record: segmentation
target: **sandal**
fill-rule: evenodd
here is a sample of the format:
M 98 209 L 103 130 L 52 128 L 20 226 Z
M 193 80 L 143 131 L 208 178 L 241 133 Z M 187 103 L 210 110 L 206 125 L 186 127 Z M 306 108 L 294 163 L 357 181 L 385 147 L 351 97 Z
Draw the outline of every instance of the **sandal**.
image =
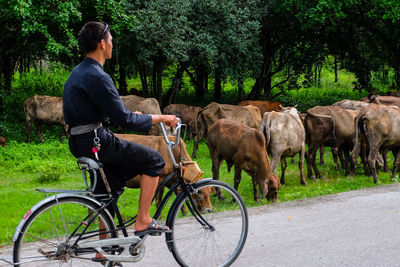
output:
M 141 231 L 136 231 L 133 233 L 137 236 L 143 236 L 148 234 L 152 236 L 158 236 L 162 234 L 160 233 L 171 233 L 172 231 L 169 227 L 162 223 L 154 219 L 152 219 L 152 221 L 146 229 Z

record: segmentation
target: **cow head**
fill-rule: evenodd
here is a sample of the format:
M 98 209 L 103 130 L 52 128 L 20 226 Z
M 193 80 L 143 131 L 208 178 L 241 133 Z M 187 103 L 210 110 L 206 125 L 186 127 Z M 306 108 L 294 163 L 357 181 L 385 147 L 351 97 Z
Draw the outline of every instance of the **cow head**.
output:
M 212 187 L 205 187 L 192 194 L 192 197 L 196 205 L 196 206 L 201 213 L 212 212 L 212 205 L 210 197 L 211 194 L 215 194 L 216 193 L 214 188 Z
M 278 197 L 278 193 L 280 189 L 281 185 L 279 178 L 275 175 L 273 175 L 267 180 L 268 192 L 266 195 L 267 200 L 270 201 L 274 202 L 276 201 Z

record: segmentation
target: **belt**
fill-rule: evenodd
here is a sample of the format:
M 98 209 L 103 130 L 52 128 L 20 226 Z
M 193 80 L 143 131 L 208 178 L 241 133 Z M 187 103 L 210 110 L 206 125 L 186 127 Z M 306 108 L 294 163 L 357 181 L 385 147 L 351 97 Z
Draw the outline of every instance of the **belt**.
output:
M 90 132 L 101 127 L 102 127 L 102 123 L 100 122 L 96 123 L 94 123 L 85 125 L 81 125 L 70 128 L 70 134 L 73 135 L 78 135 Z

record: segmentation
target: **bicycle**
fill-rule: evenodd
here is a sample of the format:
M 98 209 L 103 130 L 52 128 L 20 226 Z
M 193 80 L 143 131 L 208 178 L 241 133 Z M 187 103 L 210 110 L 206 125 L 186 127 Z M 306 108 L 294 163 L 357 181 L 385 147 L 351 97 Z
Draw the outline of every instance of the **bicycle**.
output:
M 103 264 L 108 267 L 113 266 L 120 262 L 136 262 L 142 259 L 145 253 L 145 247 L 144 242 L 148 236 L 129 236 L 128 227 L 135 223 L 136 215 L 124 222 L 116 202 L 119 193 L 109 190 L 107 194 L 97 195 L 93 193 L 98 180 L 97 170 L 107 186 L 107 182 L 100 162 L 87 158 L 78 158 L 78 163 L 87 190 L 36 189 L 46 195 L 44 199 L 32 207 L 24 216 L 15 231 L 13 238 L 14 245 L 13 256 L 14 267 L 26 264 L 30 266 L 35 262 L 48 264 L 53 263 L 73 265 L 85 260 L 93 261 L 99 251 L 105 258 Z M 248 219 L 247 210 L 243 200 L 237 191 L 226 183 L 208 178 L 192 183 L 185 183 L 180 171 L 181 165 L 176 162 L 172 153 L 172 148 L 179 144 L 182 124 L 178 123 L 176 128 L 177 136 L 175 142 L 169 141 L 163 123 L 161 127 L 168 151 L 175 168 L 157 188 L 153 201 L 158 193 L 171 178 L 177 176 L 177 181 L 164 196 L 153 217 L 158 219 L 174 191 L 179 188 L 180 192 L 171 205 L 165 223 L 172 229 L 172 233 L 166 233 L 165 237 L 168 248 L 179 265 L 184 266 L 229 266 L 235 261 L 241 252 L 246 241 L 248 230 Z M 215 196 L 210 196 L 212 205 L 212 212 L 200 213 L 198 209 L 195 194 L 208 187 L 212 190 L 220 189 L 226 197 L 222 200 Z M 237 223 L 233 229 L 225 229 L 224 222 L 234 217 Z M 117 225 L 107 208 L 113 206 L 119 223 Z M 91 173 L 93 178 L 90 187 L 86 173 Z M 97 197 L 106 198 L 100 202 Z M 183 211 L 185 205 L 189 211 Z

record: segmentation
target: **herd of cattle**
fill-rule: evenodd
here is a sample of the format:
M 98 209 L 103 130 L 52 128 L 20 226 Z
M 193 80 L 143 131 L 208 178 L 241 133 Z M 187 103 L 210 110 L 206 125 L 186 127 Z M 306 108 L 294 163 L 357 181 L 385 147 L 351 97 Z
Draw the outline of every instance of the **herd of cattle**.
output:
M 196 151 L 203 136 L 211 154 L 213 179 L 219 179 L 219 169 L 224 159 L 227 163 L 228 171 L 235 166 L 234 185 L 236 190 L 241 180 L 241 171 L 245 170 L 252 178 L 255 202 L 263 198 L 276 201 L 281 184 L 285 183 L 286 158 L 299 155 L 300 184 L 307 185 L 304 169 L 304 159 L 306 159 L 308 179 L 322 178 L 316 163 L 317 150 L 320 149 L 321 161 L 325 145 L 331 147 L 336 169 L 344 169 L 346 174 L 352 177 L 359 157 L 364 166 L 366 175 L 372 175 L 375 183 L 378 182 L 377 166 L 383 157 L 384 170 L 388 171 L 387 154 L 390 149 L 395 158 L 392 174 L 393 179 L 400 164 L 400 98 L 393 96 L 380 96 L 372 94 L 359 101 L 343 100 L 330 106 L 318 106 L 308 109 L 305 114 L 299 113 L 295 107 L 283 107 L 279 102 L 265 101 L 244 101 L 236 105 L 220 104 L 213 102 L 203 108 L 179 104 L 172 104 L 164 108 L 164 114 L 175 114 L 188 126 L 189 138 L 195 139 L 192 158 L 196 158 Z M 43 141 L 40 128 L 40 123 L 62 125 L 66 132 L 67 126 L 64 122 L 62 112 L 62 97 L 34 96 L 24 101 L 24 109 L 26 116 L 26 138 L 29 143 L 32 124 L 35 123 L 38 136 Z M 168 174 L 172 166 L 167 155 L 165 143 L 158 137 L 160 130 L 156 124 L 149 133 L 151 137 L 125 134 L 119 134 L 118 137 L 147 145 L 159 151 L 164 156 L 166 163 L 164 175 Z M 126 107 L 133 112 L 139 111 L 145 114 L 162 114 L 157 100 L 131 95 L 121 97 Z M 177 160 L 191 160 L 184 143 L 175 156 Z M 280 179 L 275 175 L 280 161 L 282 170 Z M 138 187 L 137 179 L 132 179 L 128 187 Z M 202 198 L 206 203 L 210 192 L 204 192 Z M 203 203 L 202 210 L 210 207 Z M 309 149 L 306 153 L 306 143 Z

